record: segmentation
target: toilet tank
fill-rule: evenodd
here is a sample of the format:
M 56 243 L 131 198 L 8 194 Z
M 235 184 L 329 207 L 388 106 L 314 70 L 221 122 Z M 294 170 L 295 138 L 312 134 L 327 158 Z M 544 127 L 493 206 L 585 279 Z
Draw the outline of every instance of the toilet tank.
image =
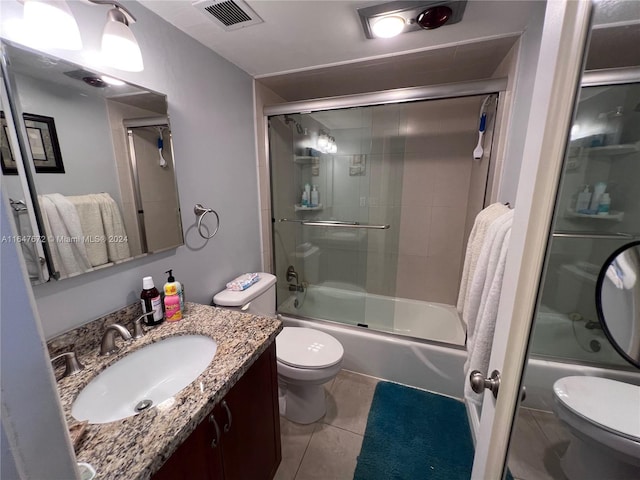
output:
M 257 315 L 276 317 L 275 292 L 276 277 L 269 273 L 261 272 L 258 273 L 260 280 L 243 291 L 233 291 L 226 289 L 216 294 L 213 298 L 213 303 L 217 306 L 240 310 Z

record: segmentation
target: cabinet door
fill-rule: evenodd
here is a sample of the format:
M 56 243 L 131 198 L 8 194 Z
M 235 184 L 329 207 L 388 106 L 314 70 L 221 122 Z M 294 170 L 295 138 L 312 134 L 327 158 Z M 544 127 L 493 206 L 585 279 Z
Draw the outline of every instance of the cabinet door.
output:
M 275 342 L 260 357 L 230 391 L 225 398 L 216 408 L 216 416 L 223 431 L 223 460 L 225 480 L 265 480 L 273 478 L 281 459 L 275 347 Z
M 222 479 L 222 462 L 220 441 L 222 440 L 221 431 L 217 447 L 212 447 L 212 441 L 216 435 L 214 426 L 208 416 L 176 451 L 154 476 L 152 480 L 217 480 Z M 218 411 L 216 416 L 221 417 Z

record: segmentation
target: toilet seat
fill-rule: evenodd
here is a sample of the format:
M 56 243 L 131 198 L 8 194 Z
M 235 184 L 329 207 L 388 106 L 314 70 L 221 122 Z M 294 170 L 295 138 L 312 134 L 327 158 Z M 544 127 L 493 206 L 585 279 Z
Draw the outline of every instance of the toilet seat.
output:
M 323 332 L 309 328 L 295 327 L 284 327 L 276 338 L 276 354 L 278 362 L 294 368 L 307 369 L 325 369 L 336 365 L 341 362 L 344 352 L 342 345 L 333 337 Z
M 588 422 L 615 435 L 625 438 L 634 442 L 640 442 L 640 386 L 625 383 L 600 377 L 580 376 L 563 377 L 553 384 L 554 397 L 564 407 Z

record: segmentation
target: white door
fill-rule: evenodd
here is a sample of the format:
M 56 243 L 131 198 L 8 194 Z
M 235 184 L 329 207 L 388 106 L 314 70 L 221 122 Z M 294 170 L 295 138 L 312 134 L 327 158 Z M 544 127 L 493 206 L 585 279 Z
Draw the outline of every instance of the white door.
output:
M 501 479 L 524 366 L 533 313 L 566 142 L 579 83 L 592 6 L 590 1 L 552 0 L 547 3 L 539 57 L 534 84 L 532 107 L 529 118 L 510 243 L 490 362 L 489 371 L 484 373 L 487 377 L 495 369 L 502 375 L 497 401 L 489 390 L 485 391 L 477 439 L 472 478 L 480 480 Z

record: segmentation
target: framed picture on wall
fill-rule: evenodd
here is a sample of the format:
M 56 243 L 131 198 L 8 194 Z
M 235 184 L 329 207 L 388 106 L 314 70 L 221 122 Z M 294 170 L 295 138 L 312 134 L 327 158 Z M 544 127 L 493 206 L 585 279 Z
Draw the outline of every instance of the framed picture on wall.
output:
M 65 173 L 54 121 L 53 117 L 42 116 L 33 114 L 25 113 L 24 118 L 25 126 L 30 147 L 35 167 L 36 173 Z
M 7 123 L 4 112 L 0 111 L 0 163 L 3 175 L 17 175 L 18 173 L 16 163 L 12 153 L 8 138 Z

